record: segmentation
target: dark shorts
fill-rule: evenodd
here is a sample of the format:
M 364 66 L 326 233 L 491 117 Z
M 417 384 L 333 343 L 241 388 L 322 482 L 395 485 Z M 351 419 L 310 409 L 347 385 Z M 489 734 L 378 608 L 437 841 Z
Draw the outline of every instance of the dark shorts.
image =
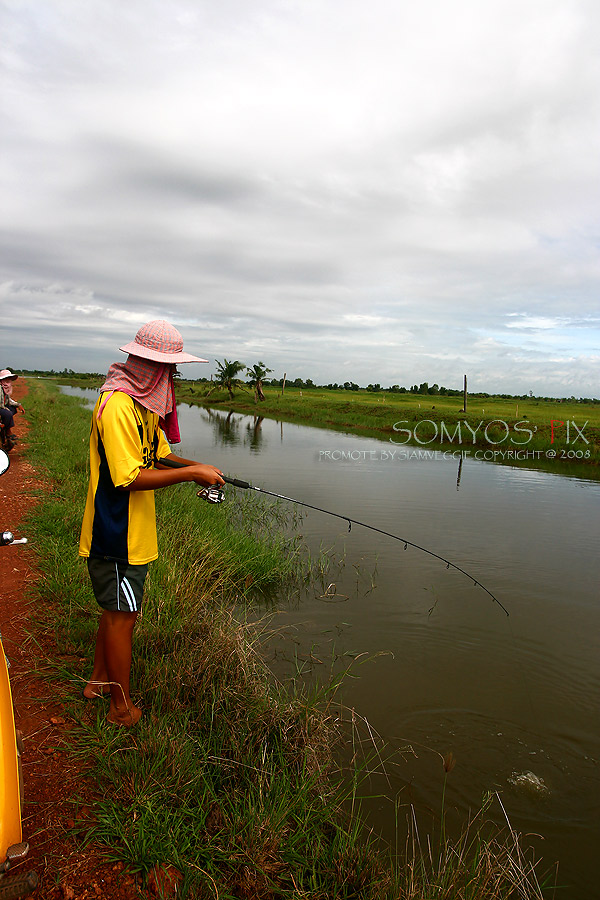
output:
M 6 427 L 10 429 L 14 426 L 14 414 L 9 408 L 2 407 L 0 410 L 0 418 L 3 423 Z
M 132 565 L 90 556 L 87 561 L 88 569 L 95 597 L 99 605 L 107 611 L 138 612 L 141 608 L 144 584 L 148 569 L 148 565 Z

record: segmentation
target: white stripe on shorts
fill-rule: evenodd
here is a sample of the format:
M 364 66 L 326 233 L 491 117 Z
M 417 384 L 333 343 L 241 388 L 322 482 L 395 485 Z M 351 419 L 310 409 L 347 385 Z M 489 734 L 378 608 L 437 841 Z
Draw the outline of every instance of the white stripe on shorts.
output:
M 128 605 L 129 610 L 133 612 L 137 610 L 136 600 L 134 592 L 129 582 L 126 578 L 123 578 L 121 582 L 120 587 L 122 593 Z

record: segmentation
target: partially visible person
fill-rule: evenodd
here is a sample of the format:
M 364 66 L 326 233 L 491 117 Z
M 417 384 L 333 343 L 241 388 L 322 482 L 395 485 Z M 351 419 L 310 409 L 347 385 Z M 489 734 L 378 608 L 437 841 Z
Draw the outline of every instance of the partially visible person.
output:
M 111 692 L 107 722 L 130 727 L 139 721 L 143 711 L 130 700 L 130 680 L 133 631 L 141 605 L 148 564 L 158 557 L 154 499 L 154 489 L 186 481 L 205 486 L 224 483 L 222 473 L 218 468 L 173 456 L 168 442 L 180 442 L 173 379 L 177 363 L 207 362 L 183 352 L 183 341 L 180 332 L 165 320 L 154 320 L 140 327 L 133 341 L 119 349 L 129 354 L 126 363 L 116 363 L 111 366 L 92 415 L 90 443 L 90 479 L 78 553 L 86 558 L 94 595 L 102 610 L 97 634 L 93 670 L 82 692 L 85 698 L 91 700 Z M 183 468 L 160 467 L 159 460 L 164 458 L 184 462 Z
M 17 437 L 11 433 L 14 426 L 14 417 L 17 411 L 24 412 L 24 409 L 21 403 L 12 398 L 14 381 L 18 379 L 18 376 L 8 369 L 1 369 L 0 374 L 0 418 L 4 426 L 7 439 L 12 446 L 18 441 Z

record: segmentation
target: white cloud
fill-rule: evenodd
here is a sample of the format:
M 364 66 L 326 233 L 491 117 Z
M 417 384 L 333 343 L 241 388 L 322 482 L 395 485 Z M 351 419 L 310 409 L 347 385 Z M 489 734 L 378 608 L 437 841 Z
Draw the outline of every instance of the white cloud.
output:
M 549 317 L 520 315 L 515 321 L 507 322 L 507 328 L 530 329 L 536 331 L 550 329 L 554 329 L 563 326 L 571 324 L 572 320 L 567 317 Z M 517 314 L 508 314 L 512 316 Z
M 468 371 L 474 388 L 522 392 L 535 380 L 551 393 L 598 394 L 598 235 L 599 67 L 595 45 L 600 9 L 590 0 L 507 0 L 405 3 L 353 0 L 295 0 L 118 2 L 114 0 L 20 0 L 0 7 L 3 139 L 0 160 L 1 217 L 0 310 L 5 321 L 15 306 L 27 309 L 27 321 L 10 321 L 11 365 L 40 364 L 105 369 L 133 328 L 152 316 L 171 318 L 206 357 L 263 357 L 270 367 L 325 381 L 346 379 L 349 359 L 356 382 L 457 384 Z

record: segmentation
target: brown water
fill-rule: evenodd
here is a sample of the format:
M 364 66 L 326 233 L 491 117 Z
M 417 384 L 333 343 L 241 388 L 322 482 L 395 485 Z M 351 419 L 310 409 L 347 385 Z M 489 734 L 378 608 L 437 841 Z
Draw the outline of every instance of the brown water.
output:
M 457 487 L 458 459 L 438 455 L 391 458 L 389 443 L 264 420 L 256 430 L 253 419 L 182 409 L 183 455 L 199 456 L 256 485 L 365 522 L 426 547 L 463 567 L 494 594 L 510 612 L 509 616 L 467 578 L 424 553 L 356 525 L 349 534 L 345 523 L 311 510 L 301 526 L 313 550 L 332 547 L 345 564 L 330 569 L 321 588 L 282 609 L 274 623 L 279 635 L 270 644 L 273 664 L 282 674 L 299 665 L 324 679 L 357 658 L 341 693 L 345 707 L 356 711 L 392 748 L 415 750 L 379 766 L 387 774 L 372 777 L 370 789 L 382 798 L 368 803 L 369 814 L 385 835 L 393 841 L 396 800 L 402 820 L 409 803 L 416 804 L 426 829 L 429 809 L 439 811 L 444 773 L 440 757 L 452 752 L 457 762 L 447 781 L 446 804 L 461 811 L 479 808 L 484 791 L 498 791 L 514 829 L 525 833 L 546 867 L 559 860 L 560 896 L 572 900 L 598 897 L 596 859 L 600 838 L 600 596 L 597 553 L 600 518 L 600 484 L 465 460 Z M 373 752 L 365 724 L 358 729 L 367 755 Z M 498 804 L 491 811 L 501 821 Z
M 218 464 L 223 470 L 265 488 L 359 520 L 426 547 L 462 567 L 494 593 L 509 612 L 509 616 L 469 579 L 419 550 L 355 525 L 349 534 L 346 523 L 311 510 L 303 517 L 301 529 L 313 551 L 328 547 L 335 559 L 321 586 L 283 604 L 274 621 L 275 634 L 268 647 L 274 669 L 284 676 L 300 666 L 306 678 L 322 678 L 353 664 L 340 696 L 346 712 L 353 709 L 365 755 L 374 748 L 366 724 L 396 751 L 371 779 L 367 813 L 384 836 L 394 842 L 397 804 L 401 834 L 408 804 L 415 804 L 425 832 L 430 826 L 428 811 L 439 812 L 444 774 L 440 757 L 452 752 L 457 764 L 447 779 L 446 806 L 465 817 L 469 809 L 479 809 L 484 792 L 497 790 L 514 829 L 527 835 L 545 870 L 558 860 L 559 897 L 569 900 L 599 898 L 596 858 L 600 844 L 600 589 L 597 553 L 600 518 L 600 483 L 464 460 L 458 485 L 458 459 L 439 454 L 408 457 L 411 447 L 391 458 L 389 443 L 326 431 L 226 414 L 181 407 L 182 455 Z M 491 814 L 500 823 L 503 813 L 496 803 Z

